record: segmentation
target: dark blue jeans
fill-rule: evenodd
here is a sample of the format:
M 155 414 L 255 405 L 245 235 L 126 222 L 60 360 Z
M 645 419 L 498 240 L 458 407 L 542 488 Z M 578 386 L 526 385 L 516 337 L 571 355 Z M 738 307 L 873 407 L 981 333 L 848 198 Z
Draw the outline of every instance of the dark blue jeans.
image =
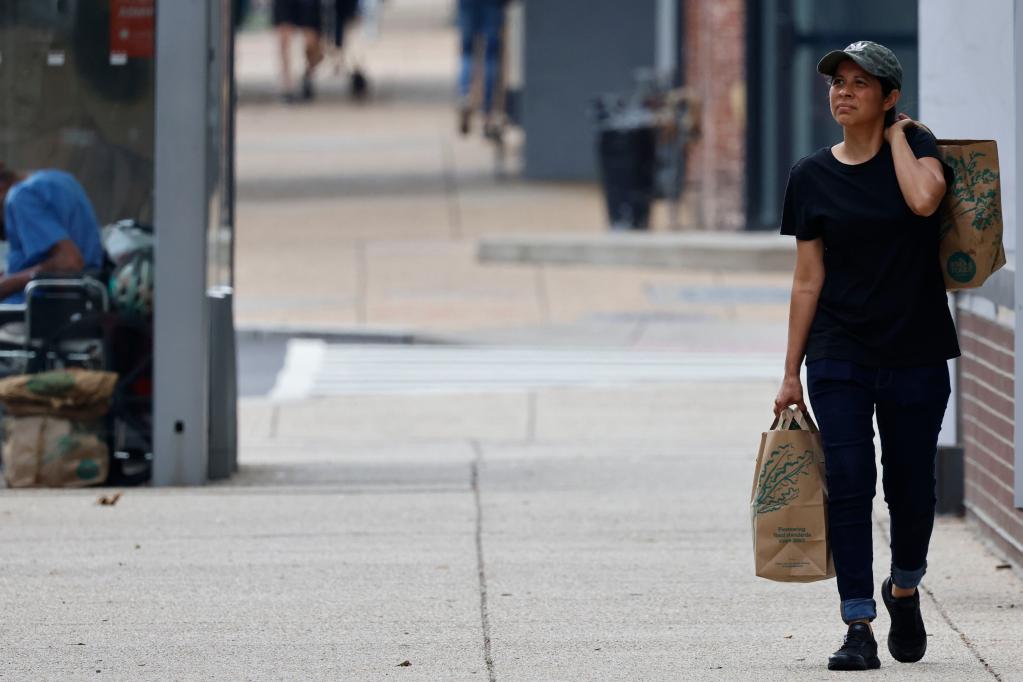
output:
M 473 74 L 475 38 L 479 35 L 484 42 L 483 100 L 483 113 L 489 113 L 492 109 L 500 63 L 504 10 L 502 0 L 458 0 L 458 21 L 461 38 L 461 64 L 459 76 L 459 95 L 464 98 L 469 95 Z
M 883 489 L 891 520 L 891 569 L 894 585 L 905 588 L 916 587 L 924 574 L 935 509 L 935 466 L 937 439 L 951 389 L 946 362 L 907 368 L 871 368 L 844 361 L 824 359 L 807 363 L 807 385 L 810 402 L 820 428 L 826 460 L 829 528 L 844 621 L 876 618 L 872 569 L 872 501 L 877 486 L 872 417 L 875 411 L 882 449 Z

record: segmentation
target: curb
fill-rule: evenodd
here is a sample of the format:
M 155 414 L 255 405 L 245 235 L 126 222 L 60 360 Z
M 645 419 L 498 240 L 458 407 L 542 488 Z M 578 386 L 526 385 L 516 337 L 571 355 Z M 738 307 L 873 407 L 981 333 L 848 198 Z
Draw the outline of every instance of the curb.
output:
M 335 343 L 407 345 L 450 345 L 449 341 L 436 337 L 425 335 L 407 330 L 370 329 L 276 325 L 238 325 L 235 330 L 236 340 L 257 341 L 277 339 L 320 339 Z
M 652 233 L 612 232 L 594 235 L 565 234 L 488 236 L 479 239 L 477 254 L 478 260 L 487 263 L 502 263 L 623 266 L 669 269 L 690 269 L 753 272 L 792 272 L 795 264 L 795 244 L 793 239 L 772 233 L 724 232 Z

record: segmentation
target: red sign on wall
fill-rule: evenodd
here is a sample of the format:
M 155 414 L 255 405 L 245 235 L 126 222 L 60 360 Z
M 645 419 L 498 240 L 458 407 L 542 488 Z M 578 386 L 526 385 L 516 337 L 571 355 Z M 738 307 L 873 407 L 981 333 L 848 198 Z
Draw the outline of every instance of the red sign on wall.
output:
M 152 58 L 154 54 L 155 20 L 155 0 L 111 0 L 110 43 L 110 55 L 122 55 L 126 57 Z

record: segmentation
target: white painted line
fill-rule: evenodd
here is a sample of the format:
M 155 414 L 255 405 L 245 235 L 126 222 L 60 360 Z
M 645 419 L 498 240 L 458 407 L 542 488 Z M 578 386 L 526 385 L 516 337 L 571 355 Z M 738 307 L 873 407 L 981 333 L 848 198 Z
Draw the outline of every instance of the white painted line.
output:
M 778 353 L 752 353 L 740 354 L 621 350 L 460 347 L 389 347 L 346 345 L 322 347 L 314 377 L 302 379 L 301 395 L 305 397 L 362 394 L 494 393 L 525 391 L 543 388 L 650 386 L 675 383 L 762 380 L 778 380 L 783 357 Z M 302 372 L 315 371 L 304 366 Z
M 271 399 L 281 401 L 301 400 L 311 395 L 316 379 L 322 368 L 327 353 L 328 345 L 323 340 L 311 339 L 291 339 L 288 343 L 284 365 L 276 377 L 275 385 L 270 394 Z

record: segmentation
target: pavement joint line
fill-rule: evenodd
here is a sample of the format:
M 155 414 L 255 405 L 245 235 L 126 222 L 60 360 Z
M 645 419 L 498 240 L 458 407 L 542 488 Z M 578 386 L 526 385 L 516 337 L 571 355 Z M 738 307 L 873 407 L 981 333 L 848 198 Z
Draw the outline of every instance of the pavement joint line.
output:
M 536 268 L 535 275 L 535 279 L 537 291 L 537 297 L 540 309 L 542 323 L 549 325 L 551 322 L 551 308 L 548 288 L 546 278 L 546 267 L 542 264 Z
M 457 182 L 455 177 L 453 156 L 450 141 L 442 136 L 441 143 L 443 177 L 451 237 L 457 239 L 462 239 L 462 224 Z
M 921 583 L 918 587 L 930 598 L 942 619 L 951 630 L 957 634 L 967 649 L 991 676 L 995 680 L 1002 682 L 1003 678 L 987 661 L 977 649 L 974 643 L 955 623 L 933 591 Z M 890 528 L 875 515 L 875 524 L 879 529 L 889 545 L 891 544 Z
M 476 456 L 470 464 L 471 481 L 476 513 L 475 539 L 478 569 L 481 621 L 483 637 L 483 651 L 489 682 L 496 682 L 496 677 L 492 653 L 491 638 L 491 630 L 488 606 L 488 599 L 486 575 L 486 568 L 483 550 L 482 528 L 483 522 L 481 498 L 479 480 L 479 466 L 482 460 L 483 450 L 479 441 L 474 439 L 469 442 Z
M 356 319 L 360 325 L 366 325 L 368 316 L 368 291 L 369 287 L 368 283 L 369 273 L 367 251 L 367 245 L 365 240 L 360 239 L 356 241 L 355 249 L 356 267 L 356 295 L 355 299 L 356 313 Z
M 536 443 L 537 404 L 537 398 L 536 391 L 530 390 L 527 394 L 527 420 L 526 443 Z
M 637 347 L 645 334 L 648 324 L 649 323 L 645 320 L 641 318 L 637 320 L 634 328 L 630 334 L 626 345 L 629 347 Z
M 274 404 L 271 414 L 268 438 L 272 440 L 276 439 L 278 434 L 280 411 L 280 404 Z

